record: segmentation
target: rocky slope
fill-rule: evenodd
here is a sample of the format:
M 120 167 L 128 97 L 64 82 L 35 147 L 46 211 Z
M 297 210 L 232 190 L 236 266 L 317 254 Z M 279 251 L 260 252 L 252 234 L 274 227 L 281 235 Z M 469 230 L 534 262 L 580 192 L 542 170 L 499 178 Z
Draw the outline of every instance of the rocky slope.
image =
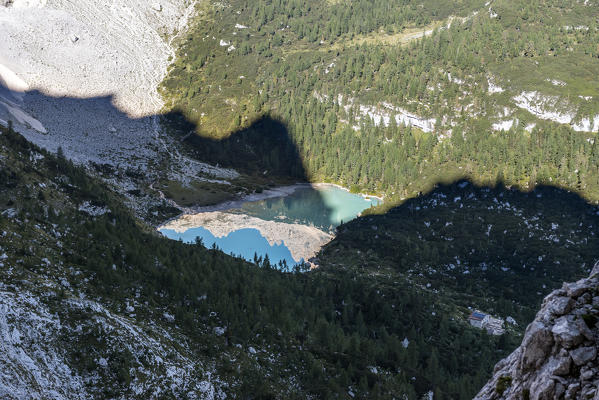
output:
M 130 192 L 142 193 L 137 196 L 129 196 L 132 206 L 143 218 L 146 209 L 160 203 L 160 195 L 151 187 L 159 180 L 175 181 L 185 186 L 198 181 L 227 184 L 239 175 L 236 171 L 218 168 L 186 156 L 183 145 L 164 132 L 160 122 L 160 111 L 163 104 L 157 89 L 174 57 L 174 44 L 194 14 L 197 1 L 185 0 L 144 1 L 140 0 L 71 1 L 58 0 L 4 0 L 0 5 L 0 126 L 12 122 L 15 129 L 33 143 L 52 152 L 61 148 L 66 157 L 81 165 L 100 165 L 104 168 L 102 177 L 125 195 Z
M 541 309 L 534 320 L 527 328 L 521 346 L 505 359 L 495 366 L 493 378 L 484 386 L 475 399 L 529 399 L 533 400 L 552 399 L 599 399 L 599 364 L 597 360 L 597 346 L 599 335 L 599 261 L 588 278 L 572 283 L 565 283 L 562 288 L 553 292 L 545 298 Z
M 188 338 L 181 333 L 174 315 L 166 309 L 160 310 L 157 318 L 151 323 L 146 317 L 150 311 L 148 302 L 133 294 L 124 302 L 115 302 L 92 294 L 86 290 L 96 286 L 76 263 L 67 261 L 68 238 L 74 224 L 50 221 L 60 214 L 66 222 L 72 215 L 81 223 L 93 221 L 114 211 L 114 206 L 77 200 L 77 196 L 64 191 L 65 186 L 77 191 L 72 175 L 64 175 L 53 179 L 48 168 L 51 156 L 33 149 L 29 151 L 24 140 L 0 130 L 0 275 L 0 399 L 79 399 L 102 398 L 194 398 L 209 399 L 222 398 L 220 390 L 214 387 L 215 379 L 213 367 L 199 359 Z M 23 192 L 42 189 L 45 193 L 37 198 L 43 214 L 33 215 L 27 205 L 29 200 Z M 210 328 L 199 327 L 208 334 L 212 335 Z M 89 187 L 101 188 L 101 184 L 96 182 Z M 28 249 L 23 253 L 18 249 L 25 245 Z
M 52 96 L 90 97 L 114 94 L 116 105 L 135 116 L 152 114 L 160 109 L 161 101 L 155 89 L 166 73 L 166 69 L 174 53 L 170 43 L 177 33 L 184 30 L 193 11 L 195 2 L 184 0 L 145 1 L 139 0 L 68 1 L 62 0 L 14 0 L 0 5 L 0 36 L 5 38 L 0 44 L 0 63 L 15 71 L 29 86 Z

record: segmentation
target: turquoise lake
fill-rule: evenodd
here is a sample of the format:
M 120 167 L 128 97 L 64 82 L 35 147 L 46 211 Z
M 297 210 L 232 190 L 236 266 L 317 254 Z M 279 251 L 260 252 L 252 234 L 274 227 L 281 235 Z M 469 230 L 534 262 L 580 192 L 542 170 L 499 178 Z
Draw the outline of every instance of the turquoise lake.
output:
M 271 198 L 253 202 L 246 202 L 240 208 L 227 211 L 235 213 L 242 213 L 266 220 L 301 224 L 316 227 L 324 231 L 332 231 L 343 222 L 347 222 L 355 218 L 364 210 L 381 202 L 378 198 L 366 197 L 359 194 L 353 194 L 346 190 L 332 185 L 323 185 L 316 187 L 304 187 L 296 189 L 293 193 L 287 196 Z
M 341 188 L 330 185 L 322 185 L 315 187 L 299 187 L 289 195 L 242 203 L 239 207 L 220 211 L 231 214 L 242 214 L 263 220 L 278 223 L 306 225 L 328 233 L 333 233 L 335 228 L 343 222 L 349 221 L 357 217 L 361 212 L 370 207 L 380 204 L 380 199 L 351 193 Z M 216 246 L 227 253 L 240 256 L 250 261 L 254 260 L 254 254 L 261 256 L 268 255 L 271 263 L 276 264 L 284 260 L 288 266 L 292 266 L 302 261 L 302 259 L 295 259 L 285 244 L 285 237 L 280 237 L 281 244 L 272 244 L 256 229 L 240 227 L 229 232 L 226 236 L 216 237 L 207 229 L 201 226 L 187 228 L 184 232 L 163 228 L 158 229 L 161 233 L 172 239 L 192 243 L 199 237 L 206 247 Z

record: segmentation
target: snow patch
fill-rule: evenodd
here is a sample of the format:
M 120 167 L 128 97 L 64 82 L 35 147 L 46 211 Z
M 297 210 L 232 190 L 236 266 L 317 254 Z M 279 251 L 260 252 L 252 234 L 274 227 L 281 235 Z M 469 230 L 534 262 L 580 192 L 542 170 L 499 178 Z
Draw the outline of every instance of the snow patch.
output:
M 492 129 L 498 131 L 507 131 L 511 129 L 514 124 L 514 120 L 504 120 L 506 121 L 501 121 L 497 123 L 492 124 Z

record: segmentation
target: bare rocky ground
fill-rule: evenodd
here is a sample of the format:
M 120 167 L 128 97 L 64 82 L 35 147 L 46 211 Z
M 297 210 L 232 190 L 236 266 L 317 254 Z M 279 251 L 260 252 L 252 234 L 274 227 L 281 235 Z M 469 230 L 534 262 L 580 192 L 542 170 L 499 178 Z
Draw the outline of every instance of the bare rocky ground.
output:
M 527 328 L 521 346 L 505 359 L 496 364 L 493 377 L 474 399 L 480 400 L 497 399 L 523 399 L 538 400 L 561 399 L 599 399 L 599 365 L 597 357 L 597 345 L 599 337 L 599 261 L 591 273 L 590 277 L 573 283 L 565 283 L 562 288 L 553 292 L 545 298 L 541 309 L 534 320 Z
M 171 229 L 177 232 L 184 232 L 189 229 L 200 226 L 210 231 L 215 237 L 222 238 L 242 228 L 258 230 L 271 246 L 283 244 L 289 249 L 295 261 L 312 259 L 322 247 L 331 240 L 333 236 L 314 227 L 303 225 L 264 220 L 246 215 L 219 211 L 214 211 L 190 215 L 184 215 L 161 226 L 160 229 Z
M 219 168 L 191 159 L 181 154 L 181 144 L 164 133 L 159 122 L 159 113 L 163 104 L 156 90 L 174 56 L 173 44 L 186 27 L 195 10 L 195 0 L 165 0 L 158 2 L 142 0 L 1 0 L 0 5 L 0 82 L 0 124 L 7 125 L 10 120 L 19 132 L 34 143 L 54 152 L 60 147 L 68 158 L 86 166 L 92 163 L 109 166 L 116 171 L 108 180 L 123 193 L 150 187 L 159 177 L 188 184 L 192 181 L 207 180 L 223 183 L 238 176 L 237 172 Z M 141 215 L 153 204 L 164 202 L 155 192 L 140 196 L 130 197 L 132 207 Z M 131 178 L 134 171 L 138 179 Z
M 170 59 L 174 54 L 171 43 L 179 33 L 185 30 L 188 20 L 193 13 L 195 1 L 187 0 L 163 0 L 159 1 L 137 0 L 15 0 L 7 2 L 5 7 L 0 8 L 0 37 L 6 38 L 0 42 L 0 63 L 12 70 L 33 89 L 38 89 L 47 95 L 86 98 L 113 94 L 115 105 L 133 116 L 150 115 L 160 110 L 161 104 L 156 88 L 165 75 Z

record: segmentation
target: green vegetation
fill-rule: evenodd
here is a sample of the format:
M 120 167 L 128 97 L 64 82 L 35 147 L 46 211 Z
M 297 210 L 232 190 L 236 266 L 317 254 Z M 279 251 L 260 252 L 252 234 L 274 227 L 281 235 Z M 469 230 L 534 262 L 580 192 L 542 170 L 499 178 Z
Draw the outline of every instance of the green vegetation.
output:
M 37 284 L 49 308 L 71 321 L 87 320 L 92 312 L 66 313 L 63 302 L 81 296 L 99 301 L 117 315 L 133 297 L 140 304 L 133 317 L 149 329 L 166 325 L 189 341 L 191 358 L 213 365 L 228 394 L 261 398 L 373 398 L 418 398 L 432 390 L 435 399 L 471 398 L 488 378 L 494 364 L 512 350 L 546 294 L 562 282 L 584 276 L 599 255 L 599 212 L 574 194 L 540 184 L 566 187 L 593 201 L 599 200 L 599 151 L 596 133 L 575 132 L 569 125 L 543 121 L 515 105 L 513 97 L 528 89 L 557 97 L 561 106 L 574 107 L 576 121 L 599 114 L 599 32 L 597 28 L 598 9 L 573 0 L 495 0 L 487 7 L 484 1 L 338 0 L 233 0 L 204 3 L 161 89 L 171 112 L 162 121 L 176 135 L 187 136 L 190 130 L 177 113 L 197 125 L 198 135 L 186 137 L 196 158 L 246 173 L 230 186 L 194 182 L 187 187 L 164 179 L 159 188 L 182 204 L 215 203 L 250 188 L 259 191 L 273 183 L 304 179 L 340 183 L 352 190 L 386 194 L 385 216 L 368 215 L 340 227 L 337 238 L 319 253 L 319 269 L 303 273 L 284 273 L 262 258 L 251 264 L 213 249 L 167 240 L 134 217 L 119 196 L 64 158 L 40 150 L 9 129 L 0 128 L 0 242 L 9 268 L 0 268 L 0 281 L 17 286 L 46 279 L 69 283 L 58 293 Z M 85 374 L 98 370 L 96 358 L 109 346 L 94 329 L 67 338 L 70 366 Z M 112 351 L 110 371 L 102 376 L 108 397 L 128 397 L 127 387 L 139 365 L 129 353 Z M 467 325 L 467 317 L 474 307 L 501 317 L 513 316 L 518 323 L 498 338 Z M 400 111 L 434 121 L 435 129 L 406 127 L 392 119 L 387 127 L 365 116 L 366 109 L 380 118 Z M 492 125 L 505 119 L 518 120 L 508 131 L 492 130 Z M 463 177 L 491 189 L 461 182 L 443 187 Z M 489 94 L 489 80 L 505 91 Z M 497 391 L 508 389 L 509 377 L 499 381 Z M 410 40 L 429 28 L 434 30 L 421 39 Z M 104 211 L 95 215 L 83 211 L 90 207 Z M 510 190 L 511 185 L 530 192 Z
M 337 264 L 350 266 L 382 276 L 400 276 L 402 280 L 441 293 L 463 308 L 474 307 L 502 316 L 512 316 L 518 321 L 532 321 L 547 290 L 556 288 L 563 282 L 586 276 L 598 255 L 599 241 L 596 232 L 599 227 L 598 209 L 587 204 L 577 196 L 554 188 L 540 187 L 529 194 L 499 186 L 493 189 L 476 187 L 465 182 L 452 185 L 437 187 L 428 195 L 408 201 L 382 215 L 370 215 L 350 222 L 339 228 L 336 239 L 324 248 L 319 257 L 323 264 Z
M 309 2 L 300 7 L 294 2 L 232 0 L 226 3 L 207 3 L 180 49 L 175 63 L 161 88 L 170 109 L 180 111 L 198 126 L 199 136 L 220 139 L 249 126 L 265 115 L 284 124 L 308 180 L 329 181 L 375 193 L 385 193 L 391 205 L 430 189 L 435 183 L 465 176 L 479 183 L 494 183 L 500 180 L 528 191 L 537 184 L 552 184 L 574 190 L 591 200 L 599 200 L 599 152 L 595 133 L 574 132 L 570 126 L 542 120 L 515 105 L 513 98 L 524 91 L 535 91 L 560 99 L 556 111 L 573 110 L 575 122 L 599 114 L 599 91 L 595 77 L 599 75 L 597 9 L 576 1 L 518 1 L 496 0 L 486 7 L 482 1 L 442 2 L 368 2 L 367 12 L 360 2 Z M 370 106 L 372 111 L 392 113 L 385 103 L 436 122 L 432 133 L 401 126 L 376 124 L 364 116 L 359 105 Z M 404 46 L 398 36 L 434 28 L 430 35 Z M 492 123 L 517 120 L 507 132 L 492 130 Z M 504 93 L 488 93 L 489 80 L 504 88 Z M 230 166 L 232 152 L 224 151 L 219 163 Z
M 505 391 L 510 386 L 512 382 L 512 378 L 509 376 L 503 376 L 498 379 L 496 386 L 496 391 L 501 397 Z
M 458 204 L 437 210 L 429 202 L 459 191 L 454 187 L 443 189 L 436 195 L 412 201 L 389 214 L 389 222 L 366 217 L 343 226 L 338 238 L 323 251 L 320 269 L 304 274 L 282 273 L 262 259 L 256 266 L 214 250 L 164 239 L 133 218 L 118 196 L 66 160 L 41 151 L 13 132 L 4 130 L 0 136 L 1 154 L 0 184 L 3 193 L 0 213 L 13 216 L 0 219 L 0 230 L 10 234 L 1 238 L 11 269 L 0 269 L 2 282 L 34 281 L 47 276 L 68 280 L 68 289 L 56 294 L 46 294 L 47 302 L 60 313 L 62 302 L 82 293 L 118 312 L 131 297 L 147 306 L 137 308 L 135 318 L 147 324 L 164 323 L 163 313 L 173 314 L 178 331 L 192 342 L 193 358 L 215 363 L 220 378 L 230 384 L 229 394 L 261 393 L 260 397 L 305 398 L 307 394 L 329 399 L 351 391 L 361 398 L 390 398 L 402 393 L 413 399 L 432 389 L 436 398 L 470 398 L 487 379 L 495 362 L 516 346 L 518 334 L 549 287 L 541 288 L 543 282 L 555 282 L 566 274 L 570 280 L 587 272 L 583 264 L 598 256 L 596 239 L 597 217 L 592 206 L 584 213 L 570 214 L 566 207 L 555 213 L 556 204 L 581 206 L 557 191 L 545 210 L 544 201 L 534 195 L 469 188 L 462 195 L 487 193 L 487 199 L 472 199 L 461 213 Z M 520 274 L 528 269 L 516 262 L 527 234 L 546 230 L 551 223 L 559 223 L 548 238 L 534 239 L 531 245 L 544 255 L 544 263 L 528 258 L 520 261 L 536 268 L 530 272 L 539 293 L 515 295 L 513 274 L 496 269 L 503 261 Z M 498 313 L 511 312 L 522 325 L 497 338 L 467 325 L 468 305 Z M 106 345 L 93 331 L 69 338 L 72 367 L 89 374 L 99 368 L 87 354 L 98 356 Z M 482 218 L 499 225 L 507 216 L 499 211 L 505 202 L 521 210 L 520 219 L 534 221 L 539 230 L 521 228 L 503 232 L 503 224 L 492 227 L 490 239 L 480 242 L 481 232 L 469 218 Z M 111 354 L 112 375 L 105 377 L 111 393 L 124 393 L 137 363 L 130 356 Z M 488 255 L 489 271 L 465 275 L 462 267 L 480 262 L 489 241 L 493 248 L 504 245 L 506 254 Z M 460 254 L 461 267 L 434 274 L 429 270 L 433 264 L 446 267 L 452 254 Z M 433 234 L 405 224 L 429 221 L 444 237 L 427 237 Z M 85 203 L 108 211 L 95 217 L 79 210 Z M 226 327 L 226 335 L 215 336 L 213 327 Z M 554 246 L 554 238 L 576 245 Z M 401 236 L 391 255 L 388 246 Z M 406 232 L 397 233 L 398 223 L 407 226 Z M 451 222 L 450 227 L 437 227 L 441 220 Z M 263 350 L 256 354 L 243 350 L 252 347 Z M 487 209 L 499 197 L 498 209 Z M 63 316 L 67 318 L 85 318 L 85 314 Z M 578 243 L 583 235 L 588 242 Z
M 176 181 L 169 181 L 165 187 L 161 188 L 162 192 L 169 198 L 174 200 L 179 205 L 185 207 L 217 204 L 234 198 L 234 188 L 229 187 L 232 185 L 220 185 L 216 183 L 206 182 L 193 182 L 189 185 L 185 186 Z

